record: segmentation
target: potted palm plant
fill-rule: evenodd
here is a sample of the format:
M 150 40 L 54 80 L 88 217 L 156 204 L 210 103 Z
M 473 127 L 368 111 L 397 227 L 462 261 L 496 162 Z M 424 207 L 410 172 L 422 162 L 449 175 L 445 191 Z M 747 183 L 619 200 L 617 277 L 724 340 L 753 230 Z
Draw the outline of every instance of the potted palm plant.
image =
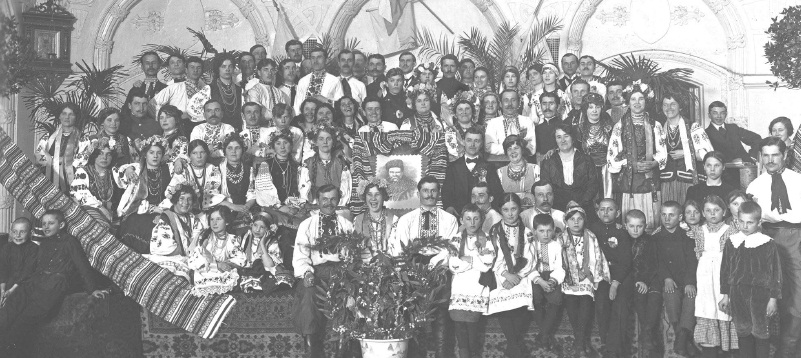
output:
M 332 325 L 333 337 L 341 347 L 353 340 L 359 340 L 363 357 L 401 358 L 406 356 L 409 341 L 420 339 L 437 306 L 449 299 L 441 294 L 447 284 L 446 275 L 447 268 L 441 265 L 433 267 L 416 260 L 420 253 L 429 250 L 448 250 L 455 253 L 455 248 L 446 240 L 433 237 L 414 240 L 412 244 L 403 247 L 402 257 L 391 257 L 385 252 L 371 249 L 370 238 L 357 233 L 348 233 L 338 236 L 324 237 L 311 246 L 312 250 L 340 252 L 343 259 L 337 267 L 329 283 L 318 286 L 319 306 Z

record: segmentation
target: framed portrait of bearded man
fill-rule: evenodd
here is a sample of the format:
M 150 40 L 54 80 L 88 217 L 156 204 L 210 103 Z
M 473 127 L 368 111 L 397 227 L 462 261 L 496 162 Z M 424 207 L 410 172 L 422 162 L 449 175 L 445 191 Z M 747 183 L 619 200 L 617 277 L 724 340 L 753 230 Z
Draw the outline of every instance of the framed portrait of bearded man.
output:
M 417 194 L 417 184 L 421 178 L 421 165 L 422 159 L 420 155 L 407 155 L 387 156 L 379 155 L 376 159 L 376 178 L 386 180 L 388 197 L 385 202 L 385 206 L 390 209 L 413 209 L 419 206 L 420 203 Z

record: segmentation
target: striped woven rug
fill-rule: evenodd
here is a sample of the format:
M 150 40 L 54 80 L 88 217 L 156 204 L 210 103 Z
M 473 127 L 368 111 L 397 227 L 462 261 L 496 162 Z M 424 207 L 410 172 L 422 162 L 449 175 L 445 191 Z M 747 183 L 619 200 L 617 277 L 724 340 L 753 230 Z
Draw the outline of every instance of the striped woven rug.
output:
M 236 302 L 230 295 L 223 295 L 200 298 L 190 295 L 190 285 L 184 280 L 159 267 L 122 244 L 103 227 L 96 222 L 70 198 L 57 190 L 24 154 L 5 132 L 0 129 L 0 183 L 30 212 L 39 218 L 47 209 L 58 209 L 65 213 L 69 231 L 79 239 L 92 266 L 104 275 L 110 278 L 129 296 L 147 310 L 178 327 L 205 338 L 214 337 L 222 322 Z

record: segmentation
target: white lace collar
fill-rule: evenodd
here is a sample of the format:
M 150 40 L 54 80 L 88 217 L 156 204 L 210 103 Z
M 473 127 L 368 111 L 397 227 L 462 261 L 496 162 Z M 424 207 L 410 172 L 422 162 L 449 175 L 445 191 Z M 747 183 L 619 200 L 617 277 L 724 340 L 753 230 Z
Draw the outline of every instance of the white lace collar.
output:
M 750 235 L 746 235 L 739 231 L 737 234 L 731 235 L 729 239 L 734 247 L 737 248 L 744 243 L 746 248 L 755 248 L 760 246 L 772 240 L 770 237 L 760 232 L 755 233 Z

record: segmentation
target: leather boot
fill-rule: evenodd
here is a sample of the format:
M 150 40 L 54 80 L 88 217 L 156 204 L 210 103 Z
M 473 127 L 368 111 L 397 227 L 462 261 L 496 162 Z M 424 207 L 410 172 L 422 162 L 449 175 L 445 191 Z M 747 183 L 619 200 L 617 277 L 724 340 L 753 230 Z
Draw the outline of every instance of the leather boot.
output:
M 796 317 L 791 315 L 787 315 L 789 321 L 781 335 L 781 346 L 776 356 L 779 358 L 794 358 L 798 356 L 798 352 L 796 351 L 799 340 L 801 336 L 801 318 Z
M 438 312 L 432 325 L 435 353 L 435 358 L 455 358 L 455 342 L 454 325 L 447 312 L 447 307 L 438 307 Z
M 683 356 L 687 356 L 686 347 L 687 338 L 687 334 L 686 330 L 677 327 L 675 333 L 676 338 L 673 345 L 673 351 L 677 354 Z

